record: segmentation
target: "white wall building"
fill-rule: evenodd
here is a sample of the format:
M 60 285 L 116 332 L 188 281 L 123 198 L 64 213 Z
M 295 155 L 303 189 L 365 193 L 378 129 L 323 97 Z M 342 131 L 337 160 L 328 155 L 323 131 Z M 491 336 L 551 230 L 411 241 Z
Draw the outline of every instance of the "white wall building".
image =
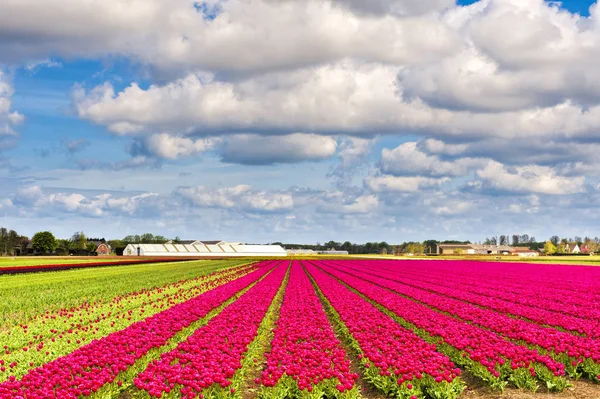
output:
M 248 245 L 237 242 L 233 243 L 229 243 L 224 241 L 184 241 L 181 243 L 176 243 L 168 242 L 164 244 L 128 244 L 122 255 L 129 256 L 186 257 L 244 257 L 248 256 L 265 257 L 284 257 L 288 254 L 280 245 Z

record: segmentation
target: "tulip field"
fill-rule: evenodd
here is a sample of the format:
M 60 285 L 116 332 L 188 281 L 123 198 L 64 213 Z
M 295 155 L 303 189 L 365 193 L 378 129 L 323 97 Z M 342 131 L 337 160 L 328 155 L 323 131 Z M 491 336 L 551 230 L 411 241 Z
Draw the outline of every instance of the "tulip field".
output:
M 514 392 L 558 397 L 600 398 L 600 269 L 594 267 L 469 261 L 346 259 L 291 260 L 277 259 L 252 262 L 247 260 L 201 261 L 121 266 L 0 277 L 0 399 L 143 398 L 287 399 L 356 398 L 445 399 L 510 395 Z M 566 396 L 579 390 L 585 390 L 584 396 Z

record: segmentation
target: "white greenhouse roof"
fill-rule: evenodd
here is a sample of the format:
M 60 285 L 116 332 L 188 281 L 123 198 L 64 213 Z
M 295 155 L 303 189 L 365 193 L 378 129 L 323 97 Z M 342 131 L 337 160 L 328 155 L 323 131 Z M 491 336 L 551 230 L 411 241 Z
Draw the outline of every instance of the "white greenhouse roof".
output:
M 140 256 L 159 256 L 163 257 L 182 256 L 189 257 L 216 256 L 220 257 L 249 256 L 287 256 L 286 252 L 280 245 L 245 245 L 238 242 L 233 243 L 229 243 L 222 241 L 211 241 L 219 244 L 205 244 L 209 242 L 195 241 L 189 244 L 174 244 L 170 242 L 163 244 L 129 244 L 124 251 L 124 256 L 138 256 L 138 248 Z

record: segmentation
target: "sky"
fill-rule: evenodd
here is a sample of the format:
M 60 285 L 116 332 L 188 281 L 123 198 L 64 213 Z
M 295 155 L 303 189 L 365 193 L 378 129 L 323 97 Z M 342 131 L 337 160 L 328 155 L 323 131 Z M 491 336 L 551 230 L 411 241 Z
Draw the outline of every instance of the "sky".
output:
M 492 0 L 469 1 L 439 0 L 220 0 L 197 1 L 177 0 L 54 0 L 51 7 L 42 0 L 10 0 L 0 2 L 0 224 L 30 236 L 43 229 L 63 238 L 78 230 L 95 237 L 117 238 L 146 232 L 188 239 L 218 239 L 259 243 L 273 242 L 382 241 L 393 243 L 431 239 L 483 240 L 494 235 L 528 234 L 542 240 L 553 236 L 600 236 L 600 7 L 594 1 Z

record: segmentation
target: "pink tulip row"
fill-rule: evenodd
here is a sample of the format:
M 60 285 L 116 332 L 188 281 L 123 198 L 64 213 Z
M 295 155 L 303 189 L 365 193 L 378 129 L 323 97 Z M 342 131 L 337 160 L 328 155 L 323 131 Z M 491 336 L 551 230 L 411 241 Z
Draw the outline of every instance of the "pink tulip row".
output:
M 218 271 L 214 273 L 185 280 L 182 280 L 151 289 L 139 291 L 116 297 L 107 303 L 100 302 L 93 304 L 86 303 L 68 311 L 63 309 L 55 313 L 47 312 L 32 319 L 30 323 L 20 325 L 5 332 L 0 332 L 0 338 L 7 343 L 7 349 L 11 350 L 27 346 L 32 349 L 34 345 L 59 337 L 84 333 L 94 329 L 94 325 L 121 318 L 129 318 L 137 309 L 171 306 L 182 301 L 181 299 L 194 297 L 208 288 L 213 288 L 257 269 L 257 263 Z
M 351 337 L 359 354 L 366 379 L 385 393 L 400 397 L 423 397 L 423 393 L 432 390 L 438 392 L 438 397 L 453 398 L 459 395 L 462 390 L 462 383 L 456 379 L 461 372 L 448 357 L 436 351 L 436 346 L 426 342 L 411 331 L 402 327 L 389 316 L 385 314 L 363 298 L 342 285 L 339 281 L 309 263 L 305 263 L 307 270 L 313 278 L 324 296 L 335 311 Z
M 256 265 L 249 268 L 237 268 L 218 272 L 200 279 L 188 281 L 180 286 L 173 286 L 169 289 L 160 288 L 151 295 L 135 296 L 127 300 L 128 306 L 122 300 L 118 303 L 112 301 L 101 307 L 90 307 L 83 311 L 78 311 L 79 317 L 57 318 L 46 325 L 44 320 L 31 326 L 23 324 L 23 328 L 0 333 L 3 345 L 0 357 L 0 383 L 8 379 L 10 375 L 20 378 L 30 370 L 71 352 L 93 340 L 123 329 L 163 310 L 197 296 L 202 293 L 240 277 L 255 269 Z
M 267 368 L 263 371 L 261 379 L 257 379 L 256 383 L 260 382 L 266 387 L 275 387 L 285 375 L 294 380 L 300 390 L 313 391 L 313 387 L 325 381 L 332 382 L 339 392 L 352 390 L 358 375 L 350 371 L 350 362 L 340 342 L 335 335 L 319 300 L 309 279 L 298 261 L 294 261 L 291 268 L 290 278 L 271 345 L 272 349 L 266 356 L 267 360 Z
M 245 293 L 202 327 L 197 330 L 185 341 L 169 352 L 162 354 L 159 359 L 152 362 L 133 382 L 139 390 L 147 391 L 150 396 L 159 398 L 166 394 L 178 392 L 184 398 L 196 398 L 206 389 L 214 389 L 216 385 L 225 388 L 230 386 L 235 374 L 242 366 L 242 360 L 249 344 L 254 340 L 261 324 L 274 298 L 281 286 L 287 270 L 287 262 L 278 267 L 270 274 Z M 235 393 L 234 387 L 230 393 Z
M 499 335 L 466 322 L 433 310 L 426 306 L 396 294 L 386 289 L 367 281 L 369 277 L 367 273 L 353 272 L 356 276 L 342 272 L 329 266 L 324 262 L 319 262 L 319 266 L 328 273 L 349 285 L 372 300 L 377 302 L 420 330 L 462 352 L 462 356 L 466 356 L 485 367 L 489 373 L 496 378 L 509 378 L 517 369 L 529 369 L 534 377 L 534 366 L 545 367 L 545 374 L 539 378 L 549 378 L 554 383 L 563 384 L 555 378 L 565 374 L 565 366 L 546 355 L 542 355 L 537 351 L 508 341 Z
M 563 298 L 568 301 L 573 300 L 578 301 L 600 303 L 600 288 L 594 283 L 600 276 L 600 271 L 594 267 L 567 265 L 510 263 L 484 262 L 479 262 L 463 260 L 459 261 L 446 261 L 428 260 L 423 263 L 409 262 L 401 266 L 402 269 L 411 270 L 416 273 L 425 268 L 432 273 L 447 277 L 455 281 L 463 281 L 468 282 L 474 279 L 479 282 L 492 284 L 500 282 L 509 290 L 514 287 L 520 287 L 521 291 L 530 289 L 535 293 L 547 292 L 557 297 Z M 387 265 L 393 268 L 398 268 L 391 262 L 378 262 L 379 266 Z
M 0 385 L 0 399 L 16 399 L 23 398 L 32 399 L 59 398 L 64 399 L 90 395 L 106 384 L 114 382 L 119 374 L 127 369 L 153 349 L 159 348 L 167 343 L 170 338 L 196 321 L 201 319 L 214 309 L 272 269 L 272 262 L 266 262 L 259 270 L 221 286 L 180 304 L 174 306 L 142 321 L 133 324 L 125 329 L 115 332 L 81 347 L 70 354 L 33 369 L 20 380 L 11 378 Z
M 403 283 L 437 292 L 446 296 L 468 302 L 500 312 L 526 318 L 535 322 L 560 327 L 564 329 L 586 335 L 592 338 L 600 337 L 600 325 L 599 321 L 574 316 L 556 311 L 548 311 L 545 307 L 551 307 L 561 298 L 548 299 L 538 298 L 536 306 L 525 305 L 516 300 L 509 294 L 505 294 L 504 290 L 492 289 L 485 290 L 486 295 L 475 294 L 470 292 L 474 288 L 467 288 L 479 285 L 477 281 L 473 281 L 469 284 L 461 285 L 459 289 L 436 283 L 428 283 L 426 276 L 418 280 L 406 275 L 402 269 L 393 271 L 387 270 L 389 277 Z M 362 265 L 368 270 L 378 270 L 378 261 Z M 478 291 L 484 291 L 481 287 Z
M 438 272 L 433 271 L 428 268 L 428 272 L 425 276 L 417 270 L 411 270 L 406 267 L 392 267 L 388 270 L 389 262 L 368 262 L 367 267 L 399 273 L 406 278 L 419 278 L 419 282 L 428 283 L 437 286 L 452 288 L 460 284 L 462 291 L 467 291 L 474 294 L 520 304 L 537 309 L 575 316 L 575 319 L 593 319 L 597 325 L 600 320 L 600 309 L 596 306 L 590 306 L 590 303 L 600 304 L 600 299 L 595 298 L 584 291 L 553 290 L 541 284 L 525 284 L 521 281 L 512 283 L 497 279 L 489 275 L 480 275 L 469 269 L 470 273 L 466 276 L 455 275 L 454 270 L 449 267 Z M 546 267 L 535 265 L 528 265 L 528 270 Z M 498 284 L 503 284 L 501 292 L 497 291 Z M 460 268 L 460 264 L 452 263 L 454 267 Z M 429 262 L 421 266 L 427 267 Z M 523 271 L 524 276 L 529 272 Z M 597 326 L 596 331 L 600 330 Z
M 328 261 L 328 265 L 355 276 L 419 301 L 435 309 L 451 314 L 469 322 L 474 323 L 513 340 L 527 343 L 544 349 L 556 354 L 565 354 L 567 369 L 572 369 L 573 362 L 579 363 L 588 358 L 592 363 L 600 363 L 600 341 L 578 336 L 540 325 L 511 317 L 461 301 L 403 283 L 403 278 L 391 272 L 381 271 L 373 268 L 361 273 L 357 268 L 348 264 L 336 264 Z M 590 376 L 597 380 L 599 364 Z

